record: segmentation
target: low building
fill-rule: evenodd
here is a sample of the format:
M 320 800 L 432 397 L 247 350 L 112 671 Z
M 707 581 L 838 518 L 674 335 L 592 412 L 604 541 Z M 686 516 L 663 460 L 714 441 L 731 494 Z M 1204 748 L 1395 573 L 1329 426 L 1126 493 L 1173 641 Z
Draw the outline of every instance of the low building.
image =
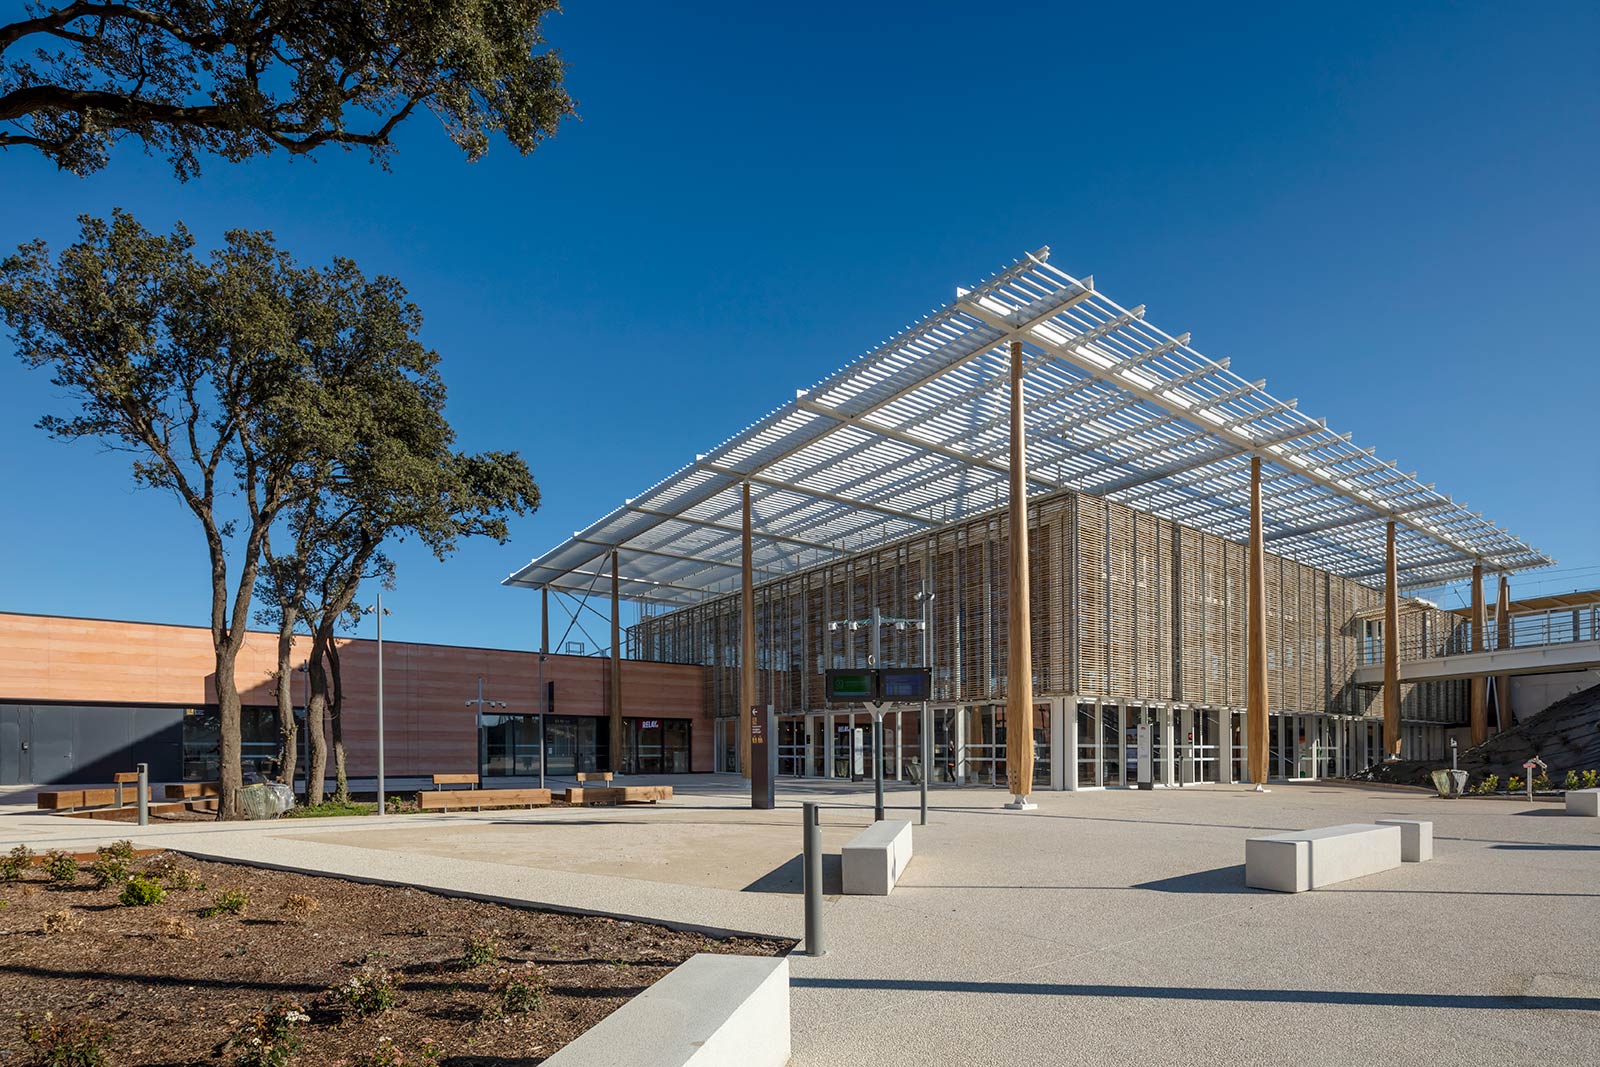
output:
M 217 775 L 218 725 L 210 632 L 206 628 L 106 620 L 0 613 L 0 785 L 103 782 L 143 761 L 156 781 L 210 780 Z M 384 642 L 385 770 L 395 779 L 477 771 L 487 777 L 538 775 L 540 656 L 533 652 L 389 641 Z M 610 661 L 592 656 L 548 654 L 545 658 L 545 755 L 548 773 L 561 777 L 582 770 L 620 769 L 624 773 L 681 773 L 712 770 L 710 729 L 703 668 L 625 660 L 621 667 L 622 688 L 630 697 L 623 721 L 621 758 L 613 768 L 606 720 L 610 702 Z M 251 631 L 238 658 L 237 677 L 243 702 L 243 753 L 246 769 L 271 774 L 278 752 L 276 634 Z M 352 638 L 339 640 L 344 689 L 343 732 L 351 777 L 369 778 L 377 772 L 376 642 Z M 296 715 L 303 715 L 309 681 L 299 670 L 294 684 Z M 290 661 L 303 665 L 309 638 L 300 637 Z

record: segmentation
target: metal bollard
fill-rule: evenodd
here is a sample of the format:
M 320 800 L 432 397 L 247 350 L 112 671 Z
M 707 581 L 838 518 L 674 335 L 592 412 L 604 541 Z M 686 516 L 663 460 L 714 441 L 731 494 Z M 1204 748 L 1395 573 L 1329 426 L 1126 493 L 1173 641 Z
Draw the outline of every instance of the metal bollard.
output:
M 148 764 L 139 762 L 136 766 L 138 776 L 137 789 L 137 820 L 139 826 L 147 826 L 149 818 L 148 803 L 149 785 Z
M 825 955 L 822 926 L 823 867 L 820 822 L 820 805 L 814 802 L 804 802 L 803 807 L 803 871 L 805 916 L 804 925 L 805 954 L 816 958 Z

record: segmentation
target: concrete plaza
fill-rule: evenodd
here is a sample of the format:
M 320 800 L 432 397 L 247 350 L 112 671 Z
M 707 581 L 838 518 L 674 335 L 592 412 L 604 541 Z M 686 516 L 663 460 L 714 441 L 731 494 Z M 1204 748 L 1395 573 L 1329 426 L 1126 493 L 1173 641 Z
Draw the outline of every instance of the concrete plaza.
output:
M 792 959 L 795 1063 L 1010 1063 L 1267 1064 L 1600 1062 L 1600 820 L 1564 817 L 1558 804 L 1486 799 L 1438 800 L 1420 792 L 1306 782 L 1256 794 L 1243 787 L 1038 794 L 1036 812 L 1005 812 L 1000 791 L 935 787 L 930 825 L 916 828 L 916 857 L 890 898 L 829 897 L 825 957 Z M 118 836 L 206 855 L 437 888 L 444 891 L 744 932 L 799 936 L 799 800 L 824 801 L 830 852 L 871 819 L 871 794 L 858 785 L 784 781 L 778 811 L 750 812 L 736 778 L 675 777 L 678 799 L 658 806 L 282 822 L 241 827 L 204 823 L 138 828 L 17 814 L 0 818 L 0 847 L 86 847 Z M 1251 835 L 1386 817 L 1433 819 L 1435 860 L 1291 897 L 1243 887 L 1243 841 Z M 888 800 L 914 822 L 916 792 L 897 788 Z

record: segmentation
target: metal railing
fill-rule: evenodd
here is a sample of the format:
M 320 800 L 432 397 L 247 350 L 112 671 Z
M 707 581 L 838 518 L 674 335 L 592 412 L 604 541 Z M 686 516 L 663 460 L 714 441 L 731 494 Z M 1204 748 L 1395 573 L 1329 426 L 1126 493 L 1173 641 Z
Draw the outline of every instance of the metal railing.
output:
M 1502 646 L 1497 620 L 1491 616 L 1486 622 L 1482 646 L 1484 650 L 1496 650 L 1502 647 L 1521 648 L 1571 643 L 1600 639 L 1600 604 L 1574 608 L 1558 608 L 1512 615 L 1509 620 L 1508 639 Z M 1403 662 L 1457 655 L 1473 651 L 1473 623 L 1464 619 L 1445 634 L 1402 635 L 1398 658 Z M 1383 637 L 1361 638 L 1359 656 L 1362 665 L 1374 665 L 1382 662 L 1384 646 Z

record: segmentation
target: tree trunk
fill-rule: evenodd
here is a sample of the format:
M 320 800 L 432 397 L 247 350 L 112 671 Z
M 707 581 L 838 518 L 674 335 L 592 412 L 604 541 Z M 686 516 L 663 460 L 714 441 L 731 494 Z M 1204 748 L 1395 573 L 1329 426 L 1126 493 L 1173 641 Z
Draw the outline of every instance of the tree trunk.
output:
M 285 621 L 280 626 L 277 648 L 276 700 L 278 713 L 278 729 L 279 743 L 278 758 L 279 780 L 293 790 L 297 763 L 298 730 L 294 713 L 292 656 L 294 620 L 285 613 Z
M 327 745 L 324 730 L 328 693 L 327 675 L 319 649 L 314 646 L 310 662 L 311 693 L 306 722 L 310 752 L 307 773 L 306 806 L 316 806 L 324 801 L 324 782 L 327 764 Z
M 218 811 L 218 820 L 237 820 L 245 817 L 240 792 L 242 788 L 241 729 L 241 701 L 235 681 L 235 661 L 237 652 L 230 642 L 224 642 L 216 651 L 215 687 L 219 714 L 219 770 L 220 792 Z
M 346 766 L 346 754 L 342 733 L 342 713 L 343 695 L 340 659 L 335 641 L 330 638 L 328 642 L 327 654 L 332 680 L 332 695 L 330 707 L 330 720 L 336 780 L 335 800 L 341 803 L 349 803 L 349 793 Z

